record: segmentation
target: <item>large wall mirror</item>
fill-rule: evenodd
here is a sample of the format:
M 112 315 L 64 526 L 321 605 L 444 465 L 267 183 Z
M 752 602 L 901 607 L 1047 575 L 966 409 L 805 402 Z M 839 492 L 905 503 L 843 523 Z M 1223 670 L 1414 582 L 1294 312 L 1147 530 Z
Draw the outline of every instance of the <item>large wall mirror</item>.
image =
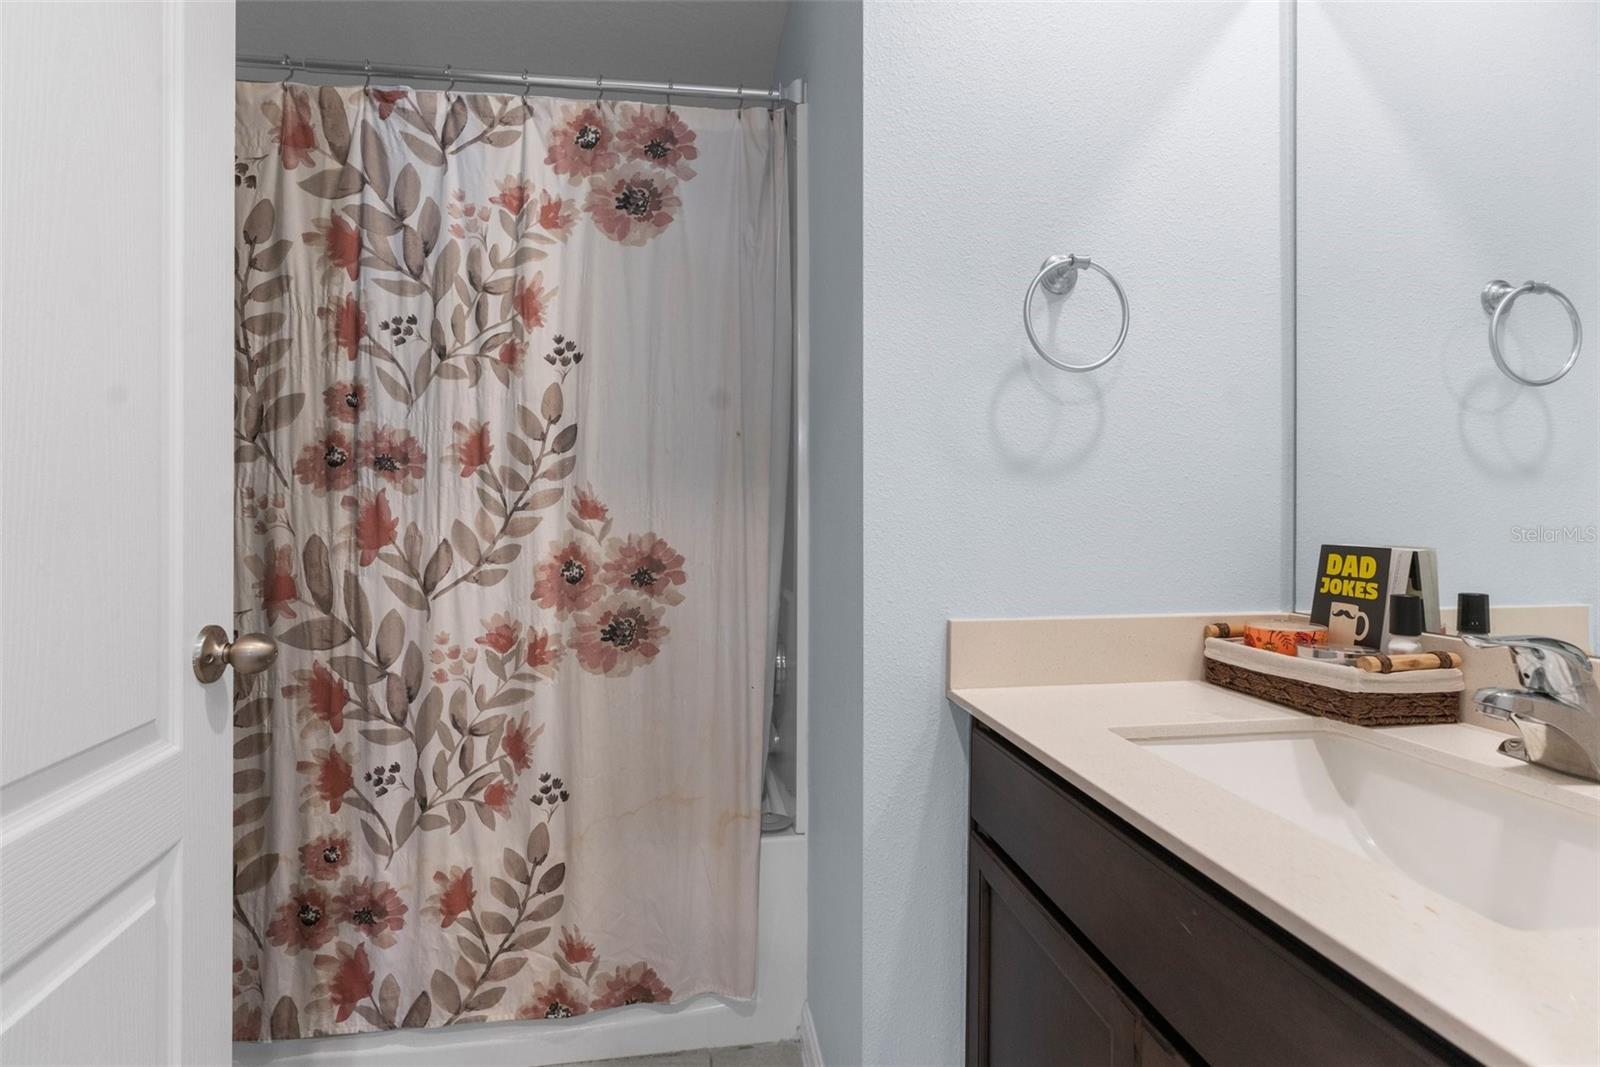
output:
M 1442 601 L 1453 607 L 1458 591 L 1487 591 L 1496 604 L 1594 604 L 1600 593 L 1600 278 L 1600 64 L 1595 3 L 1537 2 L 1370 3 L 1304 2 L 1296 7 L 1295 110 L 1297 491 L 1295 600 L 1307 607 L 1319 544 L 1420 545 L 1436 548 Z M 1496 280 L 1547 283 L 1568 298 L 1588 337 L 1572 370 L 1547 386 L 1520 384 L 1559 373 L 1573 346 L 1573 322 L 1555 292 L 1522 292 L 1502 316 L 1503 370 L 1492 354 L 1484 285 Z

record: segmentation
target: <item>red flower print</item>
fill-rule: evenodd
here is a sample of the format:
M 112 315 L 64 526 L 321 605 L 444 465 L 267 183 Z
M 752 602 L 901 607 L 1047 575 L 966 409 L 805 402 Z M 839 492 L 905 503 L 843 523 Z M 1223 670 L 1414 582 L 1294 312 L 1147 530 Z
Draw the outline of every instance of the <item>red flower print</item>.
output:
M 297 618 L 293 605 L 299 594 L 293 574 L 294 554 L 292 547 L 286 546 L 268 547 L 265 564 L 257 580 L 256 591 L 268 621 L 275 622 L 285 618 Z
M 657 175 L 636 166 L 613 176 L 597 176 L 591 180 L 585 206 L 595 224 L 607 237 L 624 245 L 643 245 L 669 226 L 681 205 L 673 178 Z
M 555 609 L 558 618 L 563 619 L 595 602 L 604 592 L 598 563 L 582 542 L 573 539 L 558 547 L 552 557 L 538 566 L 532 596 L 542 607 Z
M 502 741 L 502 749 L 512 764 L 515 772 L 520 773 L 527 770 L 531 765 L 531 755 L 533 746 L 538 735 L 543 729 L 530 732 L 528 724 L 528 717 L 526 713 L 507 726 Z
M 491 210 L 487 205 L 479 206 L 469 201 L 464 190 L 458 189 L 453 191 L 447 206 L 447 212 L 454 221 L 449 228 L 452 235 L 460 238 L 477 237 L 483 232 L 492 214 Z
M 398 103 L 408 95 L 409 90 L 403 89 L 388 90 L 370 89 L 367 94 L 377 106 L 378 116 L 381 121 L 388 119 Z
M 375 427 L 367 432 L 356 443 L 357 462 L 405 493 L 413 493 L 417 488 L 415 481 L 424 477 L 426 456 L 416 438 L 400 427 Z
M 330 272 L 345 271 L 351 281 L 355 281 L 359 274 L 359 262 L 362 250 L 360 231 L 347 219 L 339 214 L 324 218 L 312 220 L 314 231 L 303 233 L 303 239 L 308 245 L 323 246 L 324 268 Z
M 575 201 L 557 196 L 541 190 L 538 223 L 540 227 L 563 241 L 568 237 L 577 220 L 577 206 Z
M 297 762 L 297 771 L 310 779 L 302 791 L 303 806 L 324 806 L 332 813 L 338 813 L 343 803 L 343 798 L 354 789 L 354 782 L 349 745 L 342 750 L 337 746 L 330 746 L 326 752 L 315 752 L 311 760 Z
M 320 662 L 314 662 L 310 670 L 300 670 L 293 673 L 295 684 L 284 686 L 281 693 L 284 697 L 296 700 L 302 712 L 309 715 L 314 722 L 324 723 L 335 733 L 341 732 L 344 724 L 343 711 L 349 701 L 349 694 L 345 682 Z
M 267 939 L 270 944 L 282 946 L 287 954 L 294 955 L 305 949 L 317 949 L 334 938 L 337 925 L 329 918 L 327 897 L 323 888 L 313 885 L 301 886 L 279 907 L 266 932 Z
M 343 1022 L 353 1014 L 357 1006 L 372 995 L 374 974 L 367 957 L 365 945 L 352 946 L 341 942 L 335 946 L 335 956 L 320 955 L 315 958 L 316 967 L 326 976 L 319 989 L 320 999 L 326 999 L 336 1009 L 335 1022 Z
M 364 313 L 354 296 L 348 295 L 342 300 L 318 309 L 318 316 L 326 321 L 331 320 L 335 350 L 343 352 L 349 361 L 356 360 L 360 344 L 366 335 L 366 321 Z M 355 421 L 351 418 L 344 421 Z
M 285 90 L 283 98 L 284 104 L 275 134 L 278 145 L 281 165 L 287 170 L 292 170 L 302 164 L 309 164 L 312 160 L 311 152 L 316 146 L 316 140 L 310 117 L 310 104 L 307 94 L 301 89 L 290 87 Z
M 366 389 L 364 385 L 345 381 L 339 381 L 328 387 L 323 394 L 326 414 L 331 419 L 348 423 L 356 423 L 366 402 Z
M 532 184 L 511 174 L 499 180 L 500 194 L 489 197 L 489 202 L 500 206 L 515 217 L 532 198 Z
M 628 674 L 634 667 L 648 664 L 660 652 L 660 644 L 670 631 L 661 624 L 662 609 L 635 595 L 617 594 L 577 619 L 573 645 L 580 665 L 591 673 L 621 676 Z
M 392 947 L 396 942 L 396 932 L 404 928 L 404 916 L 408 909 L 397 892 L 384 881 L 346 879 L 333 901 L 333 911 L 336 922 L 353 926 L 372 943 L 384 948 Z
M 332 881 L 339 877 L 341 869 L 350 861 L 350 840 L 346 834 L 326 834 L 300 847 L 300 859 L 304 873 L 319 881 Z
M 518 1010 L 517 1017 L 521 1019 L 553 1019 L 568 1018 L 584 1014 L 588 1011 L 588 1000 L 581 987 L 568 985 L 564 979 L 558 976 L 550 982 L 538 984 L 532 989 L 532 998 Z
M 441 928 L 447 928 L 472 909 L 475 899 L 475 891 L 473 887 L 473 873 L 470 867 L 464 871 L 458 867 L 452 866 L 448 873 L 440 871 L 434 873 L 433 880 L 439 888 L 429 899 L 427 911 L 438 918 Z
M 508 780 L 501 778 L 490 783 L 482 795 L 482 803 L 498 815 L 505 816 L 510 813 L 510 805 L 516 794 L 514 785 Z
M 545 162 L 572 184 L 578 184 L 589 176 L 609 170 L 618 162 L 619 157 L 612 147 L 613 135 L 599 107 L 591 105 L 568 108 L 561 123 L 552 131 Z
M 669 604 L 682 602 L 683 594 L 677 589 L 685 583 L 684 557 L 652 532 L 637 536 L 631 535 L 624 540 L 612 539 L 602 573 L 605 581 L 616 590 L 631 589 Z
M 589 941 L 583 938 L 577 927 L 562 927 L 562 935 L 557 945 L 562 956 L 568 963 L 575 964 L 592 961 L 597 958 L 595 946 Z
M 357 515 L 352 531 L 359 554 L 360 566 L 368 566 L 375 561 L 379 552 L 394 542 L 398 527 L 398 521 L 392 513 L 384 489 L 380 489 L 375 493 L 364 493 L 360 499 L 346 498 L 347 503 L 355 502 Z
M 461 464 L 461 477 L 471 477 L 479 467 L 489 463 L 493 450 L 489 434 L 489 425 L 473 419 L 470 423 L 454 422 L 456 439 L 452 450 L 455 460 Z
M 626 968 L 618 968 L 599 977 L 594 986 L 600 993 L 591 1004 L 593 1011 L 637 1003 L 665 1003 L 671 999 L 671 990 L 661 980 L 651 966 L 641 962 Z
M 525 658 L 528 666 L 537 674 L 547 679 L 554 677 L 564 650 L 561 638 L 544 630 L 530 630 Z
M 299 454 L 293 469 L 298 481 L 309 486 L 319 495 L 351 486 L 355 480 L 356 469 L 350 440 L 343 431 L 331 430 L 322 437 L 306 445 Z
M 514 339 L 505 341 L 494 354 L 498 361 L 514 371 L 519 368 L 526 353 L 526 346 Z
M 529 281 L 517 281 L 514 293 L 514 305 L 516 312 L 526 327 L 530 328 L 543 326 L 549 301 L 555 296 L 557 289 L 544 290 L 542 272 L 537 272 Z
M 574 511 L 579 518 L 590 522 L 603 521 L 609 517 L 609 510 L 598 498 L 591 489 L 586 487 L 575 491 L 574 500 Z
M 696 135 L 673 110 L 639 105 L 624 106 L 622 123 L 617 135 L 617 147 L 626 158 L 667 170 L 684 180 L 692 179 L 696 172 L 686 164 L 697 157 Z
M 434 639 L 435 647 L 430 650 L 429 659 L 441 668 L 434 676 L 442 684 L 451 677 L 464 678 L 470 674 L 470 669 L 476 660 L 478 649 L 470 645 L 465 648 L 450 642 L 449 633 L 442 632 L 435 635 Z
M 486 646 L 503 655 L 510 652 L 521 638 L 521 623 L 504 614 L 497 614 L 484 621 L 485 633 L 476 639 L 476 643 Z

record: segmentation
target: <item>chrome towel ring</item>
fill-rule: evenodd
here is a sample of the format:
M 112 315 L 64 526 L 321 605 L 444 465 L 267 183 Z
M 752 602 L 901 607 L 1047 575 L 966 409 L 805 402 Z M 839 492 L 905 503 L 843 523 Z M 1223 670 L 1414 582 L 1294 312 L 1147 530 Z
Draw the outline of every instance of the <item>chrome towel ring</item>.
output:
M 1122 287 L 1111 273 L 1088 257 L 1070 254 L 1063 256 L 1052 256 L 1046 259 L 1028 287 L 1024 298 L 1023 319 L 1026 334 L 1033 347 L 1045 361 L 1062 370 L 1077 372 L 1091 371 L 1104 365 L 1117 355 L 1126 340 L 1130 322 L 1129 302 Z M 1075 287 L 1081 269 L 1094 270 L 1104 276 L 1114 289 L 1121 306 L 1121 325 L 1116 340 L 1107 354 L 1093 362 L 1085 364 L 1071 364 L 1052 356 L 1042 345 L 1031 322 L 1031 305 L 1035 292 L 1042 286 L 1046 291 L 1055 295 L 1066 295 Z
M 1496 279 L 1486 284 L 1480 295 L 1480 301 L 1486 313 L 1490 315 L 1488 334 L 1491 353 L 1499 369 L 1510 378 L 1522 384 L 1536 387 L 1549 385 L 1561 379 L 1574 367 L 1581 351 L 1583 338 L 1581 318 L 1571 300 L 1563 293 L 1547 283 L 1530 281 L 1514 287 L 1505 281 Z M 1508 365 L 1502 352 L 1501 341 L 1504 320 L 1509 314 L 1516 300 L 1525 293 L 1549 294 L 1562 304 L 1568 315 L 1572 331 L 1572 345 L 1568 358 L 1560 369 L 1548 377 L 1537 379 L 1529 379 L 1519 374 Z

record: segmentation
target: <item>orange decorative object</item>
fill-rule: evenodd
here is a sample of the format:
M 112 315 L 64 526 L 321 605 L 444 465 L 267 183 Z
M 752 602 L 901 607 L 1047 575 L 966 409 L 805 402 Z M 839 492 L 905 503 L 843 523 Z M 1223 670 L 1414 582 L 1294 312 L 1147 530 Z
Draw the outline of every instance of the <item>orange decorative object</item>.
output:
M 1299 647 L 1307 645 L 1325 645 L 1327 641 L 1327 628 L 1295 616 L 1282 616 L 1248 620 L 1244 626 L 1244 643 L 1248 646 L 1272 651 L 1289 656 L 1296 656 Z

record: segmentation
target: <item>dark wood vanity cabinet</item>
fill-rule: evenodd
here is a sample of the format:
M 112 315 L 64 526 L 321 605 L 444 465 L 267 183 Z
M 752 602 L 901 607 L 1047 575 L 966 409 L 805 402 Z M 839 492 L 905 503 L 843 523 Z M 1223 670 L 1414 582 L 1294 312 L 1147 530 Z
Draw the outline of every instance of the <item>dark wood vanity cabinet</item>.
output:
M 1288 1067 L 1472 1064 L 1471 1059 L 983 726 L 973 726 L 969 857 L 967 1063 L 973 1067 L 1212 1064 Z

